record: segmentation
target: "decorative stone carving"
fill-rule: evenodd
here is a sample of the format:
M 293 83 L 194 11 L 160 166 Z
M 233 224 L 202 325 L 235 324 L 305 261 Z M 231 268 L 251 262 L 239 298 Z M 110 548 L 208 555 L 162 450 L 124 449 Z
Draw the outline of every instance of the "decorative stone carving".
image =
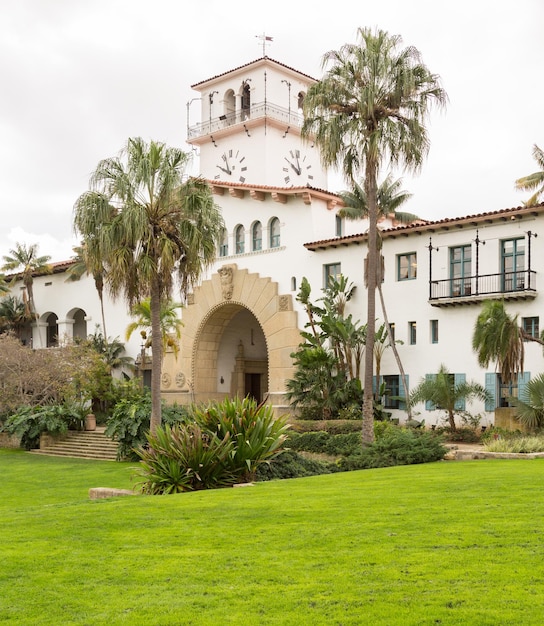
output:
M 232 266 L 227 265 L 219 268 L 218 273 L 220 277 L 222 293 L 223 299 L 229 300 L 232 298 L 234 285 L 233 284 L 233 270 Z
M 161 384 L 163 388 L 167 388 L 171 386 L 172 380 L 170 373 L 164 372 L 161 377 Z
M 188 305 L 193 305 L 194 303 L 194 294 L 195 293 L 191 292 L 187 294 L 186 300 Z
M 281 295 L 279 298 L 279 310 L 282 311 L 286 311 L 290 310 L 290 296 L 288 295 Z
M 177 373 L 175 377 L 175 381 L 176 387 L 180 388 L 180 389 L 184 387 L 186 382 L 186 378 L 184 373 L 180 371 L 180 372 Z

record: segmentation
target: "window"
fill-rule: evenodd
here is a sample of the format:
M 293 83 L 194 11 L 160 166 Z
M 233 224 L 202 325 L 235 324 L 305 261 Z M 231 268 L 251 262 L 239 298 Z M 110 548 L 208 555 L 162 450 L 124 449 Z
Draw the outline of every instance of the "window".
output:
M 221 243 L 219 249 L 219 256 L 222 257 L 228 256 L 228 234 L 226 229 L 223 229 L 221 239 Z
M 344 232 L 344 222 L 343 218 L 342 218 L 337 215 L 336 214 L 335 221 L 335 233 L 337 237 L 339 237 L 343 236 Z
M 431 343 L 435 344 L 438 343 L 438 320 L 430 320 L 430 331 Z
M 270 243 L 269 248 L 276 248 L 280 246 L 280 224 L 279 219 L 275 217 L 271 220 L 269 229 Z
M 501 263 L 502 285 L 502 291 L 514 291 L 525 289 L 524 271 L 525 263 L 524 259 L 525 255 L 525 244 L 524 239 L 519 239 L 505 240 L 501 242 Z
M 385 384 L 385 392 L 382 401 L 384 408 L 393 409 L 405 409 L 405 403 L 404 401 L 405 395 L 401 377 L 398 375 L 386 375 L 381 378 Z M 407 382 L 408 385 L 408 376 L 406 376 Z
M 245 250 L 245 233 L 243 225 L 237 225 L 235 232 L 235 250 L 236 254 L 243 254 Z
M 391 336 L 392 341 L 395 341 L 395 331 L 396 329 L 394 321 L 389 324 Z
M 537 316 L 535 317 L 528 317 L 522 318 L 522 327 L 524 332 L 528 335 L 534 338 L 539 338 L 539 317 Z
M 464 245 L 450 248 L 450 295 L 454 297 L 471 295 L 471 245 Z
M 331 282 L 339 280 L 341 273 L 341 264 L 339 263 L 324 265 L 324 288 L 328 288 Z
M 519 398 L 524 399 L 526 391 L 526 386 L 530 379 L 530 372 L 525 372 L 518 375 L 516 382 L 510 384 L 504 383 L 501 379 L 501 375 L 496 373 L 485 373 L 485 387 L 489 394 L 489 400 L 485 401 L 485 411 L 494 411 L 495 408 L 512 406 L 511 398 Z
M 291 291 L 296 291 L 297 289 L 297 280 L 295 276 L 291 277 Z
M 252 228 L 252 251 L 258 251 L 262 249 L 262 226 L 260 222 L 255 222 Z
M 397 256 L 397 275 L 399 281 L 416 279 L 417 273 L 417 257 L 415 252 L 411 253 L 403 254 Z
M 409 321 L 409 343 L 410 345 L 414 345 L 416 344 L 417 334 L 417 325 L 415 321 L 411 321 L 410 323 Z

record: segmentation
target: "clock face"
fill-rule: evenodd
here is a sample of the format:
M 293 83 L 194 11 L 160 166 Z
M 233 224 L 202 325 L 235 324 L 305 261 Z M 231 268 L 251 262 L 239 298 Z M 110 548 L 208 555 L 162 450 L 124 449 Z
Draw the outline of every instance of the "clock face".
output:
M 218 172 L 215 176 L 216 180 L 222 179 L 225 180 L 235 180 L 244 183 L 246 179 L 247 165 L 247 158 L 241 154 L 239 150 L 233 149 L 229 149 L 222 153 L 218 163 L 215 165 Z
M 313 181 L 312 166 L 307 156 L 298 149 L 291 149 L 283 160 L 283 172 L 286 185 L 293 185 L 309 184 Z

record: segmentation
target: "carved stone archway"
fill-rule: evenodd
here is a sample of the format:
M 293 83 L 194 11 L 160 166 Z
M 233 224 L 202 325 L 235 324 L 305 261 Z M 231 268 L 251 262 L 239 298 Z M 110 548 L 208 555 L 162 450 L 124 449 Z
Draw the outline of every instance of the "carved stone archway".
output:
M 270 279 L 244 269 L 240 271 L 234 263 L 222 267 L 189 296 L 187 305 L 183 311 L 183 323 L 180 353 L 175 361 L 171 358 L 165 359 L 164 371 L 168 385 L 163 384 L 163 394 L 168 400 L 185 403 L 220 399 L 240 388 L 240 384 L 229 385 L 228 389 L 222 388 L 220 382 L 222 375 L 218 370 L 218 352 L 224 331 L 240 311 L 248 311 L 262 332 L 266 346 L 267 369 L 263 370 L 263 364 L 246 357 L 245 362 L 255 375 L 267 375 L 268 380 L 263 383 L 263 388 L 270 403 L 278 414 L 287 413 L 288 405 L 285 399 L 285 381 L 293 376 L 294 370 L 291 355 L 302 339 L 297 323 L 297 313 L 293 309 L 292 296 L 278 294 L 278 284 Z M 240 355 L 235 370 L 240 374 Z

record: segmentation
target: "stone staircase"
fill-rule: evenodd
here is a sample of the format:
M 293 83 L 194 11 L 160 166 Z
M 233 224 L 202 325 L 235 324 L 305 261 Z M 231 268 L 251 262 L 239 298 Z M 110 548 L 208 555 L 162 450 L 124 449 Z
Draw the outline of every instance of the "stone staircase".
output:
M 40 445 L 40 449 L 31 450 L 31 454 L 39 454 L 43 455 L 115 461 L 117 453 L 118 444 L 104 434 L 104 427 L 98 427 L 93 431 L 70 431 L 61 439 L 50 439 L 42 441 Z

